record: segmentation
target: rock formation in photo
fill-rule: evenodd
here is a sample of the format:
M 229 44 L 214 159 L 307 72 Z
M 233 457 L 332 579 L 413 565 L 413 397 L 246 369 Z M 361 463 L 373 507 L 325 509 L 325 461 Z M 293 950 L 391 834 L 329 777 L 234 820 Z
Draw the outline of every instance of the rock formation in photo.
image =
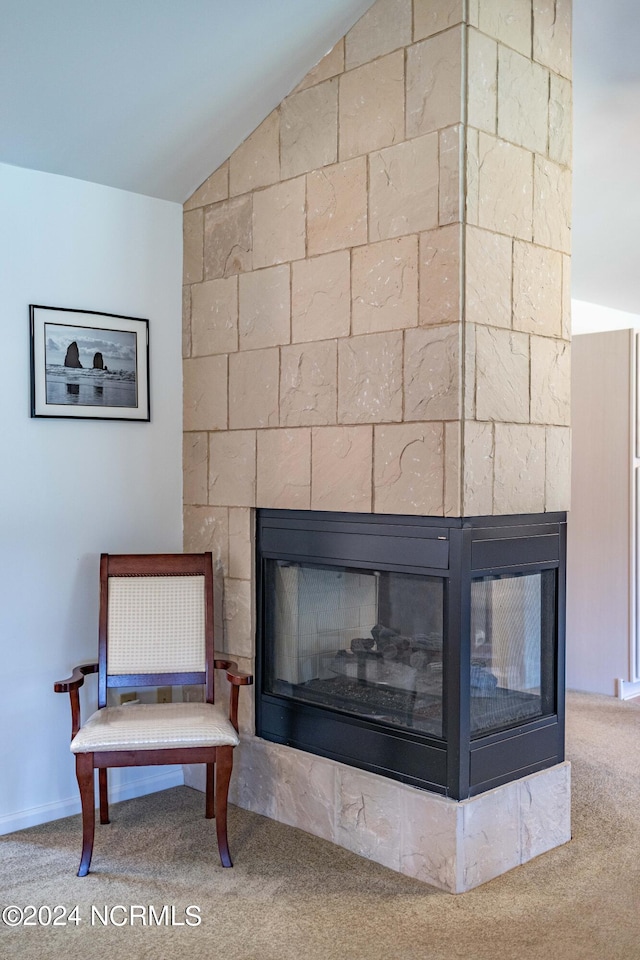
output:
M 72 341 L 69 345 L 67 349 L 64 364 L 65 367 L 74 368 L 82 368 L 79 356 L 79 349 L 76 341 Z

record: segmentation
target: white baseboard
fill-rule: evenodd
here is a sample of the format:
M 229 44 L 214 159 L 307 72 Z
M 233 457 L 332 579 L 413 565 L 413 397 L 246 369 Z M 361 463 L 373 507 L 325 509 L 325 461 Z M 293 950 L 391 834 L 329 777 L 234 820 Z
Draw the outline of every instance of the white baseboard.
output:
M 80 805 L 79 796 L 41 805 L 0 817 L 0 836 L 30 827 L 80 813 Z M 116 803 L 185 784 L 182 767 L 179 766 L 129 782 L 109 785 L 109 803 Z
M 619 678 L 616 682 L 616 687 L 617 697 L 622 700 L 629 699 L 635 697 L 640 696 L 640 681 L 626 681 Z

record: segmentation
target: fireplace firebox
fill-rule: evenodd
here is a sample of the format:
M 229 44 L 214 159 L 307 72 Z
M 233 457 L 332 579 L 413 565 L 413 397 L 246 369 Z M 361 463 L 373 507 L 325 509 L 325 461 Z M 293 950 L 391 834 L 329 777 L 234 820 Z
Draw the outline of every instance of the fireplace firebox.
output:
M 454 519 L 258 509 L 257 513 L 258 635 L 256 735 L 318 754 L 460 800 L 558 763 L 564 759 L 564 618 L 566 518 L 564 513 Z

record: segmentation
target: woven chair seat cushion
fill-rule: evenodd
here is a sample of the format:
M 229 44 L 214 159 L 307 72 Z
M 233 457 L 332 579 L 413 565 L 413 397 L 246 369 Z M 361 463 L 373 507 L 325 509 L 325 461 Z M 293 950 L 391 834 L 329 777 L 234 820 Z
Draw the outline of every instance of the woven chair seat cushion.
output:
M 231 745 L 236 746 L 239 742 L 238 734 L 220 707 L 208 703 L 169 703 L 165 704 L 139 704 L 102 708 L 95 712 L 85 723 L 71 742 L 71 752 L 82 753 L 125 750 L 148 750 Z

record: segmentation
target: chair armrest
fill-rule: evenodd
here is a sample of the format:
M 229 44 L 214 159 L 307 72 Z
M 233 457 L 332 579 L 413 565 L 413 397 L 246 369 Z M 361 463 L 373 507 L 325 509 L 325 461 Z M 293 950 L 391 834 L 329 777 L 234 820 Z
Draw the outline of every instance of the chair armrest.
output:
M 71 739 L 73 739 L 80 728 L 81 723 L 79 689 L 84 683 L 84 679 L 86 675 L 97 673 L 99 668 L 98 663 L 93 663 L 83 664 L 75 667 L 70 677 L 54 683 L 54 692 L 59 693 L 68 692 L 70 697 L 71 715 L 72 724 Z
M 233 661 L 216 659 L 213 666 L 217 669 L 221 669 L 226 671 L 229 682 L 235 685 L 248 685 L 253 684 L 253 675 L 242 672 L 238 668 L 237 663 Z
M 76 666 L 73 670 L 71 676 L 63 680 L 54 683 L 54 692 L 59 693 L 70 692 L 74 689 L 77 689 L 83 685 L 85 676 L 98 672 L 99 667 L 98 663 L 89 663 Z
M 249 685 L 253 683 L 253 676 L 249 674 L 239 671 L 237 663 L 228 660 L 216 659 L 214 662 L 214 668 L 225 670 L 228 679 L 232 686 L 231 687 L 229 701 L 229 719 L 235 730 L 238 731 L 238 722 L 237 718 L 239 687 L 242 685 Z

